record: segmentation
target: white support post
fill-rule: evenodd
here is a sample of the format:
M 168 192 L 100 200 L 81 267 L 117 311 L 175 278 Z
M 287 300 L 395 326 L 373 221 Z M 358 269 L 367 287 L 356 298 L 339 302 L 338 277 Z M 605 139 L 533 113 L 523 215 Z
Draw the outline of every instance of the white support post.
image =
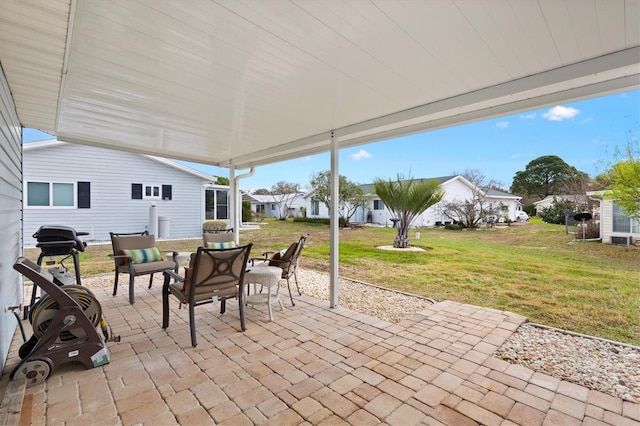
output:
M 229 170 L 229 216 L 231 220 L 231 226 L 233 227 L 235 236 L 235 244 L 238 245 L 239 243 L 239 224 L 237 216 L 237 190 L 235 176 L 235 167 L 232 165 L 230 165 Z
M 339 214 L 338 216 L 339 201 L 338 142 L 333 131 L 331 133 L 331 158 L 330 181 L 330 307 L 334 308 L 338 306 L 339 278 L 339 264 L 338 260 L 339 250 Z

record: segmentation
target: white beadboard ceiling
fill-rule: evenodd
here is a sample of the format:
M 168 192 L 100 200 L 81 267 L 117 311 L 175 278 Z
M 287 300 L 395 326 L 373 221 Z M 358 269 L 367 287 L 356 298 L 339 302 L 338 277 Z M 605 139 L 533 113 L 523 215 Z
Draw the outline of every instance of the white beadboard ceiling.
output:
M 293 0 L 4 0 L 0 2 L 0 60 L 16 104 L 21 124 L 54 134 L 61 140 L 228 167 L 245 168 L 328 150 L 332 130 L 341 148 L 554 104 L 640 87 L 640 0 Z

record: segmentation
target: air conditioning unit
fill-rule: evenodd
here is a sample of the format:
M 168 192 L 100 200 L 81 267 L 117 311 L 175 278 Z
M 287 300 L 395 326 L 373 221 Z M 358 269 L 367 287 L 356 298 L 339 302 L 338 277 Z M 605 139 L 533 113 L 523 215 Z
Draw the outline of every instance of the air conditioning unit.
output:
M 631 242 L 631 237 L 627 236 L 611 236 L 610 239 L 611 244 L 624 245 L 629 245 Z

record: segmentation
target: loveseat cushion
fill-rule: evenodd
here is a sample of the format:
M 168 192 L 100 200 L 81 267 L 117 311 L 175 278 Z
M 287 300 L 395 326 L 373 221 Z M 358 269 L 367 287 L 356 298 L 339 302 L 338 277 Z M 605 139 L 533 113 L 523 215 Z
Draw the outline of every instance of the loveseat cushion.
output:
M 162 260 L 162 255 L 157 247 L 149 247 L 151 248 L 135 249 L 122 249 L 120 254 L 125 255 L 131 257 L 133 264 L 139 264 L 143 263 L 154 262 Z

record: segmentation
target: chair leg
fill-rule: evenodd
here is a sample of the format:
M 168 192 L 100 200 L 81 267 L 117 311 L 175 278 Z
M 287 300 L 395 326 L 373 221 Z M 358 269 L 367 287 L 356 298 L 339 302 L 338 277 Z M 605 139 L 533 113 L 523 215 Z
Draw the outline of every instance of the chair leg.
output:
M 167 275 L 165 275 L 163 287 L 162 291 L 163 309 L 163 317 L 162 328 L 164 329 L 168 328 L 169 322 L 169 285 L 170 277 Z
M 241 325 L 241 329 L 242 331 L 246 331 L 246 326 L 245 321 L 244 310 L 245 306 L 244 293 L 242 288 L 241 286 L 240 291 L 238 296 L 239 310 Z
M 119 275 L 117 270 L 116 268 L 115 274 L 114 285 L 113 296 L 116 296 L 117 292 L 118 285 L 118 281 Z
M 294 272 L 295 282 L 296 282 L 296 286 L 299 296 L 301 296 L 302 295 L 300 290 L 299 288 L 297 276 L 297 268 Z
M 134 290 L 134 280 L 135 276 L 132 274 L 130 274 L 129 283 L 129 300 L 130 304 L 134 304 L 135 303 Z
M 293 306 L 295 306 L 294 300 L 293 299 L 291 290 L 289 277 L 286 278 L 287 282 L 288 290 L 290 297 L 292 305 Z
M 195 326 L 195 322 L 194 305 L 190 303 L 189 306 L 189 316 L 190 324 L 191 338 L 192 346 L 195 347 L 197 346 L 196 333 Z
M 151 275 L 150 273 L 150 279 L 148 288 L 151 289 L 153 281 L 153 274 L 154 276 L 153 272 Z
M 226 297 L 222 297 L 224 298 L 220 298 L 221 305 L 220 310 L 220 314 L 224 314 L 226 310 Z

